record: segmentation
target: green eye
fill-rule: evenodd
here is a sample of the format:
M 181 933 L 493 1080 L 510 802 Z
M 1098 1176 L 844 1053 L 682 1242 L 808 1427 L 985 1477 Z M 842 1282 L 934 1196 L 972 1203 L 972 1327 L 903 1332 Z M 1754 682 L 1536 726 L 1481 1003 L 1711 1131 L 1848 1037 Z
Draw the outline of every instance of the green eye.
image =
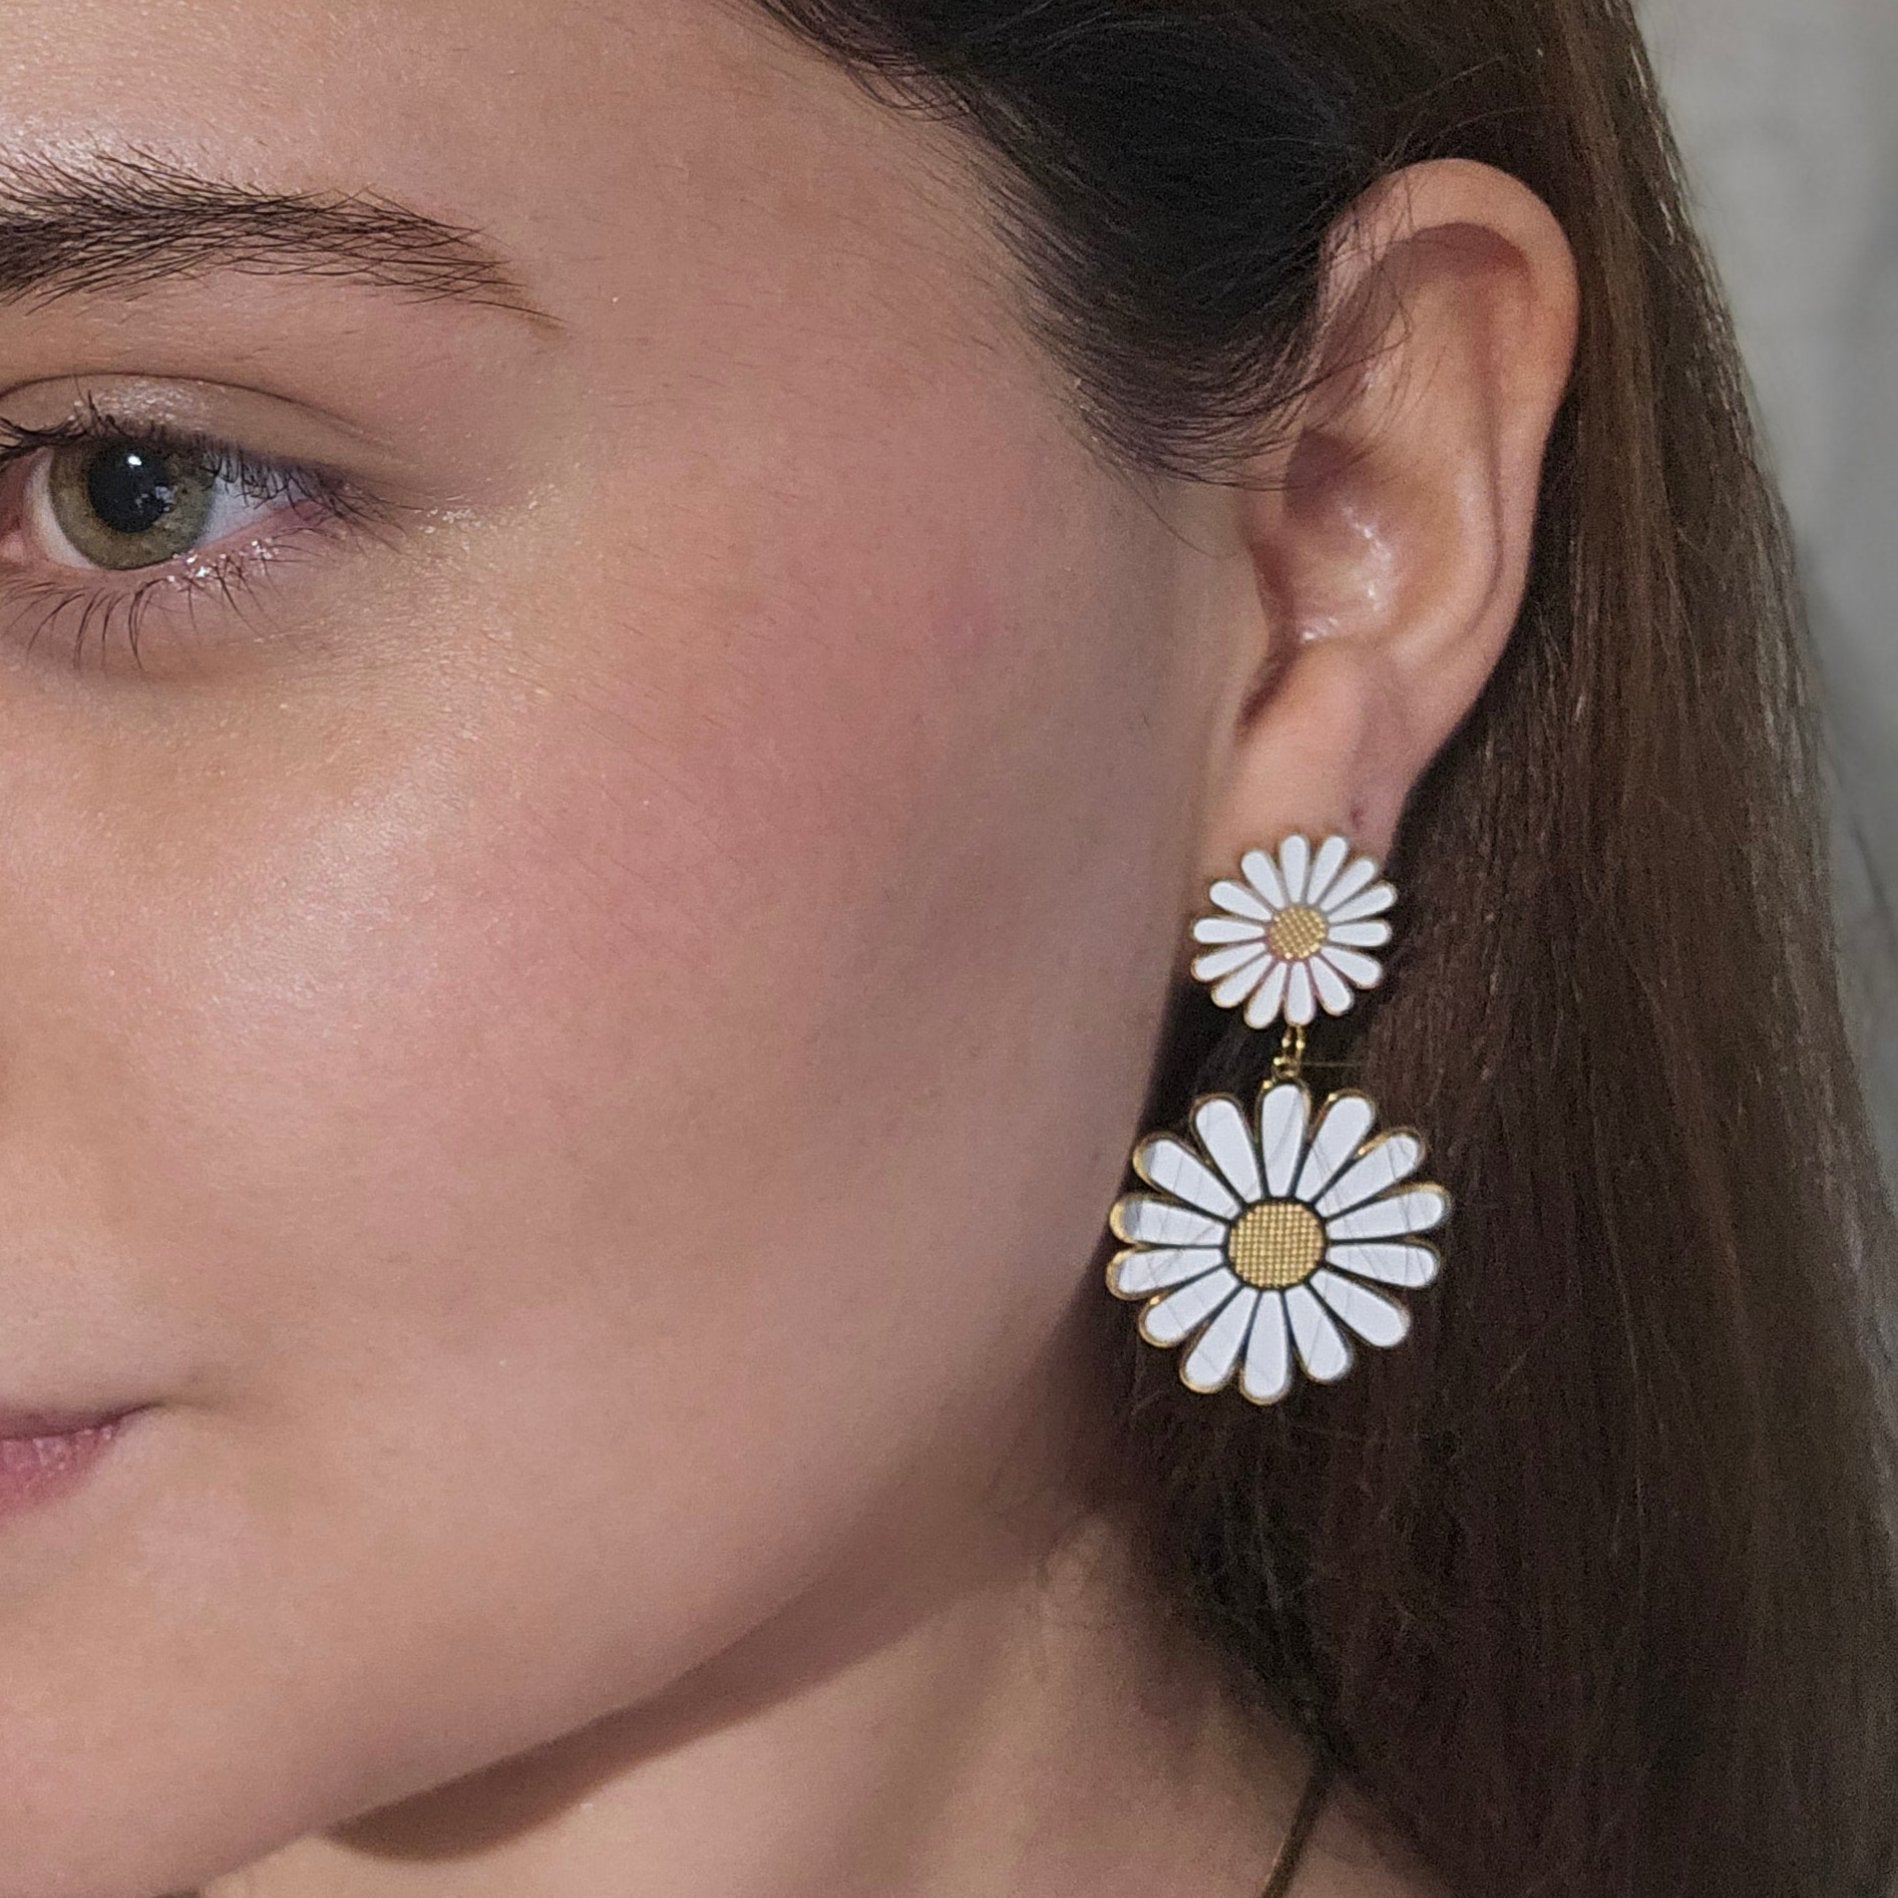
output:
M 215 507 L 217 472 L 199 457 L 131 441 L 68 444 L 53 451 L 47 467 L 48 498 L 55 523 L 82 559 L 102 569 L 127 570 L 159 565 L 192 550 L 202 539 Z

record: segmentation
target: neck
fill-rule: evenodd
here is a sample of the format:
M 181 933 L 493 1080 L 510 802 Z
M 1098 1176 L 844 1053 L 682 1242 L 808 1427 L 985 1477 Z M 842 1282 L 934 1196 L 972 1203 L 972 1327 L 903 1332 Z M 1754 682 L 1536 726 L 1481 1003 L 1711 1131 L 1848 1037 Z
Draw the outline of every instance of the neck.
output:
M 287 1850 L 202 1892 L 214 1898 L 595 1898 L 601 1890 L 665 1892 L 669 1898 L 966 1898 L 970 1892 L 1086 1893 L 1091 1898 L 1258 1892 L 1298 1800 L 1305 1764 L 1297 1747 L 1234 1711 L 1211 1658 L 1150 1604 L 1118 1531 L 1093 1517 L 1032 1552 L 1026 1547 L 901 1608 L 856 1599 L 840 1620 L 837 1588 L 821 1589 L 661 1698 Z

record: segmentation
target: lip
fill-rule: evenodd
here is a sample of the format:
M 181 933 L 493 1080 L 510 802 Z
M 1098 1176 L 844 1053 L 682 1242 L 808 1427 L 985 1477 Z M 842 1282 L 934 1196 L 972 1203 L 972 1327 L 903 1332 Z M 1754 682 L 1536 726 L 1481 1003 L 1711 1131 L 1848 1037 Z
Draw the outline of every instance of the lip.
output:
M 68 1435 L 115 1425 L 143 1406 L 121 1406 L 116 1408 L 84 1411 L 23 1410 L 0 1407 L 0 1439 L 31 1439 Z
M 0 1523 L 25 1510 L 65 1495 L 77 1488 L 118 1438 L 130 1418 L 147 1406 L 113 1412 L 71 1413 L 0 1411 Z

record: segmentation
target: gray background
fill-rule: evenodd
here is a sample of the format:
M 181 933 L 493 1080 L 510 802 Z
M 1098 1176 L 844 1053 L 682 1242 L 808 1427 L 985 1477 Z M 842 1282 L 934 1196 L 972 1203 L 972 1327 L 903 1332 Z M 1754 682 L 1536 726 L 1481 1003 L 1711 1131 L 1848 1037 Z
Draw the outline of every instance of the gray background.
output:
M 1834 863 L 1846 964 L 1843 980 L 1889 1175 L 1898 1182 L 1898 0 L 1646 0 L 1648 36 L 1696 194 L 1700 220 L 1726 282 L 1797 541 L 1825 686 L 1834 787 Z

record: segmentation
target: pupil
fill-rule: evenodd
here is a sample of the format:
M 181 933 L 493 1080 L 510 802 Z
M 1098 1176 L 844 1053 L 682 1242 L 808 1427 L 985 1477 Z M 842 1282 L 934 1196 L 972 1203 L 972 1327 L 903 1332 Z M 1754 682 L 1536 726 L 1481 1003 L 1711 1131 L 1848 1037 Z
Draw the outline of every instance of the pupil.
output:
M 176 486 L 168 459 L 129 444 L 100 450 L 92 457 L 86 476 L 86 499 L 99 520 L 115 533 L 131 536 L 143 534 L 159 523 L 176 502 Z

